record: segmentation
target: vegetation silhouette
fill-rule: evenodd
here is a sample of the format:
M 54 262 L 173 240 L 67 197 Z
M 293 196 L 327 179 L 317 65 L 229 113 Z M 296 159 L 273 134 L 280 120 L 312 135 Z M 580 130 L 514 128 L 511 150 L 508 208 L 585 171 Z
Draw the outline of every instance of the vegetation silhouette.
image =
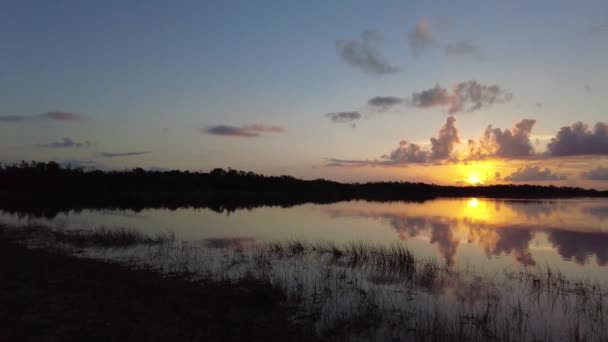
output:
M 533 198 L 608 197 L 608 191 L 568 187 L 529 185 L 447 186 L 415 182 L 395 182 L 343 183 L 324 179 L 304 180 L 285 175 L 279 176 L 266 176 L 252 172 L 217 168 L 209 172 L 171 171 L 145 170 L 141 168 L 115 171 L 106 171 L 62 166 L 56 162 L 23 162 L 12 165 L 0 165 L 0 208 L 6 211 L 53 218 L 58 212 L 85 209 L 129 209 L 137 211 L 147 208 L 165 208 L 174 209 L 182 207 L 206 208 L 219 212 L 230 212 L 240 209 L 250 209 L 262 206 L 276 206 L 287 207 L 307 203 L 320 204 L 351 200 L 386 201 L 423 201 L 441 197 Z

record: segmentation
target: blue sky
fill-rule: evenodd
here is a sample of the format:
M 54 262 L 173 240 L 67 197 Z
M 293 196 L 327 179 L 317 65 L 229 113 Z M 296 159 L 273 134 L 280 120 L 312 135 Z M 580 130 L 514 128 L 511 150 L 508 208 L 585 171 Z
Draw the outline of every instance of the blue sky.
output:
M 412 94 L 440 85 L 445 90 L 472 79 L 481 85 L 495 85 L 513 98 L 472 111 L 455 114 L 461 145 L 453 149 L 467 150 L 463 142 L 481 137 L 488 124 L 507 130 L 524 118 L 536 119 L 530 138 L 536 153 L 542 153 L 548 140 L 562 127 L 581 121 L 591 126 L 607 119 L 603 94 L 608 92 L 608 4 L 604 1 L 442 1 L 332 1 L 204 1 L 4 1 L 0 7 L 0 117 L 33 117 L 50 111 L 81 114 L 80 120 L 0 120 L 0 160 L 7 163 L 24 159 L 78 161 L 107 168 L 152 167 L 204 170 L 216 167 L 232 167 L 273 174 L 287 173 L 307 178 L 322 177 L 344 180 L 411 179 L 451 183 L 459 181 L 460 173 L 449 179 L 428 177 L 438 162 L 412 165 L 402 159 L 397 167 L 327 167 L 327 159 L 368 160 L 390 154 L 402 139 L 425 148 L 447 119 L 445 107 L 400 105 L 379 113 L 365 103 L 374 96 L 391 96 L 409 100 Z M 399 72 L 379 73 L 344 58 L 341 47 L 350 42 L 366 48 Z M 255 131 L 254 137 L 208 134 L 207 128 L 219 125 L 241 128 L 252 124 L 280 126 L 285 132 Z M 543 165 L 566 168 L 567 179 L 554 181 L 577 185 L 580 155 L 543 160 Z M 538 158 L 492 158 L 501 168 L 540 164 Z M 355 122 L 333 123 L 325 114 L 357 111 L 362 117 Z M 412 48 L 412 34 L 424 22 L 428 40 L 419 48 Z M 607 166 L 601 148 L 589 160 L 590 168 Z M 59 148 L 47 147 L 67 137 L 84 145 Z M 365 43 L 364 31 L 372 32 L 374 38 Z M 458 52 L 448 53 L 449 47 L 462 47 Z M 108 158 L 103 153 L 126 154 Z M 600 187 L 605 183 L 595 182 L 589 185 Z

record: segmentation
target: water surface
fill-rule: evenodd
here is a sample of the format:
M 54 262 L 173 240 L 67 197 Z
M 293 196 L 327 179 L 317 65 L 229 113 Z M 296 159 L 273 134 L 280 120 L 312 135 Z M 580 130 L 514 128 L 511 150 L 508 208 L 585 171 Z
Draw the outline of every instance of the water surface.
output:
M 0 221 L 12 224 L 40 223 L 67 229 L 87 229 L 101 225 L 130 227 L 149 233 L 168 230 L 174 232 L 178 239 L 212 246 L 224 243 L 250 243 L 291 239 L 328 240 L 337 242 L 362 241 L 373 243 L 403 243 L 418 256 L 437 258 L 450 266 L 473 268 L 491 273 L 510 266 L 548 266 L 558 268 L 567 275 L 591 277 L 600 280 L 608 280 L 608 199 L 512 200 L 499 200 L 477 198 L 441 199 L 422 202 L 375 202 L 355 201 L 321 205 L 307 204 L 287 208 L 267 207 L 231 212 L 219 212 L 208 209 L 146 209 L 138 211 L 128 210 L 86 210 L 61 213 L 52 218 L 37 218 L 30 215 L 0 212 Z

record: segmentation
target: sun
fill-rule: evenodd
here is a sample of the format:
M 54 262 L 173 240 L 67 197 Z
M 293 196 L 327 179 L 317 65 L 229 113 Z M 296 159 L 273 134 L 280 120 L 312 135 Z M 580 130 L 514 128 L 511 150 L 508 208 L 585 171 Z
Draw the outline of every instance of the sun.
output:
M 474 174 L 471 174 L 466 177 L 466 181 L 472 185 L 478 185 L 482 183 L 482 181 L 480 177 L 479 176 Z

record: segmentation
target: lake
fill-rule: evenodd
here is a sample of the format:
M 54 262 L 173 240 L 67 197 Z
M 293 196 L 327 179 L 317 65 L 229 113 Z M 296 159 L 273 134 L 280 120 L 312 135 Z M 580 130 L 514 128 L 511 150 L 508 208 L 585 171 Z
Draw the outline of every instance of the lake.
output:
M 355 201 L 319 205 L 305 204 L 286 208 L 266 207 L 228 212 L 188 208 L 177 209 L 111 210 L 86 210 L 62 212 L 51 218 L 42 218 L 23 213 L 0 212 L 0 222 L 15 225 L 37 223 L 65 229 L 88 229 L 101 226 L 117 226 L 133 228 L 146 233 L 173 231 L 178 239 L 211 247 L 224 244 L 253 244 L 258 242 L 295 240 L 347 242 L 362 241 L 377 244 L 402 243 L 418 257 L 436 259 L 451 267 L 465 267 L 490 273 L 512 266 L 550 266 L 569 276 L 608 280 L 608 199 L 505 200 L 474 198 L 435 199 L 423 202 L 377 202 Z

